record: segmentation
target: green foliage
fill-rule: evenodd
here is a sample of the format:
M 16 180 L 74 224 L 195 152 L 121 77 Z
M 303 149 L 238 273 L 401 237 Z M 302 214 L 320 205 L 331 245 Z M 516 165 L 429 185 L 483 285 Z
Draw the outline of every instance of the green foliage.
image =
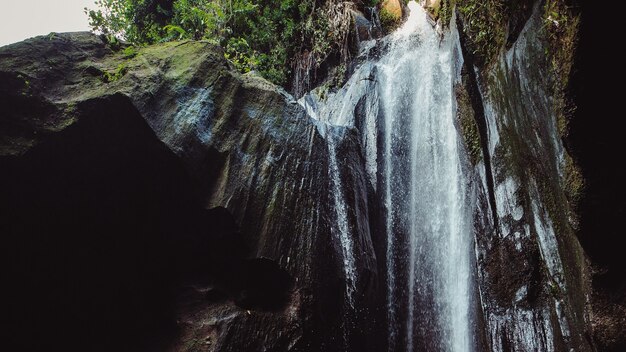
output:
M 109 83 L 114 82 L 118 80 L 124 76 L 127 73 L 128 69 L 125 63 L 120 63 L 117 67 L 113 72 L 105 71 L 103 74 L 102 79 L 105 83 Z
M 454 10 L 456 2 L 455 0 L 442 0 L 441 3 L 438 14 L 439 18 L 440 21 L 443 26 L 448 26 L 452 17 Z
M 564 2 L 565 1 L 553 0 L 547 0 L 544 5 L 544 14 L 543 18 L 545 26 L 548 28 L 550 35 L 555 35 L 562 31 L 560 30 L 568 27 L 567 26 L 572 19 L 572 17 L 569 13 L 568 9 Z
M 565 0 L 547 0 L 544 4 L 543 20 L 546 37 L 545 53 L 549 63 L 549 74 L 550 93 L 553 97 L 553 107 L 557 122 L 558 131 L 562 139 L 567 139 L 569 132 L 569 123 L 575 111 L 575 105 L 567 91 L 570 84 L 570 77 L 573 71 L 574 59 L 578 38 L 578 31 L 580 23 L 580 9 L 568 6 Z M 566 154 L 565 158 L 563 188 L 570 205 L 577 206 L 585 189 L 584 179 L 578 166 L 572 158 Z M 577 223 L 575 214 L 570 214 L 573 224 Z
M 123 54 L 126 59 L 131 59 L 138 55 L 137 49 L 133 46 L 128 46 L 130 47 L 125 48 L 123 52 Z
M 548 42 L 546 48 L 546 55 L 551 59 L 552 67 L 557 77 L 561 79 L 563 87 L 568 84 L 569 73 L 572 67 L 572 60 L 571 55 L 575 50 L 577 43 L 578 36 L 577 36 L 580 19 L 575 13 L 575 9 L 567 6 L 564 0 L 547 0 L 544 5 L 544 9 L 543 20 Z
M 566 92 L 569 84 L 569 80 L 573 69 L 574 60 L 573 55 L 576 49 L 578 38 L 578 31 L 580 20 L 579 9 L 574 7 L 568 7 L 565 0 L 547 0 L 544 4 L 543 20 L 546 37 L 545 55 L 549 62 L 550 74 L 549 78 L 550 88 L 550 94 L 554 96 L 554 105 L 559 132 L 562 137 L 567 137 L 569 128 L 569 121 L 575 109 L 575 105 L 569 96 Z
M 315 64 L 319 65 L 334 51 L 339 51 L 337 43 L 343 43 L 345 35 L 343 16 L 344 2 L 305 0 L 142 0 L 97 0 L 96 5 L 101 9 L 95 10 L 85 9 L 93 30 L 111 38 L 119 38 L 136 45 L 142 45 L 165 41 L 189 39 L 209 41 L 224 48 L 225 56 L 242 72 L 257 71 L 267 79 L 279 85 L 285 85 L 292 74 L 293 59 L 301 52 L 314 52 L 316 60 Z M 371 4 L 379 0 L 370 0 Z
M 226 47 L 225 58 L 231 61 L 239 71 L 246 73 L 257 68 L 259 62 L 257 58 L 255 53 L 244 38 L 230 38 Z
M 188 36 L 187 32 L 182 27 L 175 25 L 169 24 L 164 27 L 165 32 L 167 33 L 165 37 L 164 38 L 165 41 L 176 40 L 187 38 Z
M 505 43 L 506 37 L 505 5 L 504 0 L 457 0 L 456 4 L 458 11 L 463 17 L 465 26 L 465 30 L 469 39 L 468 43 L 470 49 L 480 64 L 488 63 L 494 58 Z
M 394 30 L 399 26 L 400 22 L 396 17 L 384 8 L 382 8 L 379 15 L 382 28 L 388 33 Z
M 95 4 L 98 10 L 84 9 L 89 18 L 89 23 L 93 30 L 108 36 L 112 36 L 126 40 L 134 44 L 146 44 L 155 42 L 159 40 L 164 36 L 165 32 L 163 28 L 170 20 L 172 16 L 171 1 L 163 0 L 96 0 Z
M 291 73 L 289 59 L 304 49 L 312 49 L 321 54 L 332 46 L 327 42 L 334 38 L 319 28 L 327 26 L 326 19 L 316 18 L 316 0 L 299 1 L 295 0 L 177 0 L 173 1 L 155 0 L 97 0 L 98 10 L 86 10 L 92 29 L 105 35 L 112 44 L 117 38 L 125 40 L 135 45 L 141 45 L 164 41 L 188 39 L 207 40 L 224 48 L 225 56 L 242 72 L 257 70 L 268 79 L 278 84 L 285 84 Z M 306 41 L 307 36 L 312 30 L 316 35 L 314 40 Z

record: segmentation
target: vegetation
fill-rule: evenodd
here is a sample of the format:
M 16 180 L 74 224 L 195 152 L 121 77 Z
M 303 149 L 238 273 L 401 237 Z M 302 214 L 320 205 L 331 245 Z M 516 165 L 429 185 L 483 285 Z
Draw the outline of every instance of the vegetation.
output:
M 125 63 L 120 63 L 113 72 L 109 72 L 107 71 L 103 72 L 102 79 L 105 83 L 109 83 L 114 82 L 118 80 L 124 76 L 127 73 L 128 69 Z
M 400 19 L 398 18 L 394 15 L 384 8 L 382 8 L 379 15 L 382 28 L 388 33 L 392 31 L 397 28 L 400 24 Z
M 556 97 L 556 104 L 557 120 L 559 131 L 562 137 L 566 137 L 568 132 L 567 124 L 569 119 L 568 115 L 573 113 L 573 103 L 566 100 L 566 90 L 569 84 L 569 80 L 572 70 L 574 61 L 573 56 L 577 43 L 577 36 L 580 19 L 575 8 L 568 7 L 563 0 L 547 0 L 544 5 L 543 19 L 547 42 L 545 54 L 550 63 L 551 81 L 552 94 Z
M 350 21 L 347 3 L 340 1 L 306 0 L 113 0 L 97 0 L 98 10 L 86 10 L 92 29 L 103 34 L 114 44 L 121 39 L 135 45 L 143 45 L 166 41 L 189 39 L 209 41 L 223 48 L 226 57 L 242 72 L 257 71 L 267 79 L 279 85 L 286 85 L 297 65 L 297 60 L 304 53 L 311 55 L 313 68 L 317 67 L 332 54 L 341 52 L 345 44 Z
M 350 8 L 380 6 L 380 21 L 388 32 L 399 25 L 399 19 L 387 11 L 380 0 L 358 0 L 351 2 L 333 0 L 96 0 L 99 10 L 86 10 L 93 30 L 105 34 L 112 47 L 121 49 L 120 39 L 135 45 L 144 45 L 159 42 L 189 39 L 206 40 L 224 49 L 224 55 L 241 73 L 256 71 L 269 80 L 297 92 L 308 89 L 315 79 L 316 69 L 329 61 L 334 75 L 333 84 L 341 83 L 349 55 L 347 39 L 351 26 Z M 449 23 L 455 8 L 463 20 L 467 46 L 479 66 L 489 65 L 506 44 L 508 32 L 512 30 L 510 23 L 522 5 L 506 0 L 443 0 L 431 9 L 444 26 Z M 555 49 L 550 55 L 556 77 L 566 77 L 571 68 L 567 65 L 559 65 L 565 54 L 572 52 L 578 20 L 572 15 L 564 0 L 546 0 L 544 7 L 544 19 L 551 47 Z M 567 84 L 566 78 L 560 80 L 564 83 L 555 90 L 562 90 Z M 289 86 L 292 82 L 305 88 Z
M 138 53 L 135 47 L 130 46 L 126 48 L 125 48 L 123 52 L 124 57 L 127 59 L 131 59 L 138 55 Z
M 554 111 L 556 115 L 557 125 L 561 138 L 567 139 L 569 131 L 569 122 L 575 111 L 575 105 L 567 91 L 569 86 L 574 63 L 574 53 L 576 49 L 580 21 L 579 8 L 567 6 L 565 0 L 547 0 L 544 5 L 543 20 L 546 33 L 546 56 L 549 61 L 550 83 L 551 94 L 554 98 Z M 580 169 L 569 155 L 566 155 L 565 162 L 564 187 L 567 197 L 571 204 L 576 207 L 584 190 L 584 182 Z M 576 215 L 569 216 L 576 222 Z
M 506 37 L 505 5 L 503 0 L 460 0 L 455 2 L 459 13 L 463 18 L 465 27 L 464 28 L 468 38 L 468 47 L 476 59 L 479 64 L 486 64 L 493 60 L 505 43 Z
M 455 94 L 458 106 L 457 113 L 457 117 L 459 121 L 461 129 L 461 134 L 470 157 L 470 161 L 473 165 L 477 165 L 482 158 L 482 154 L 480 134 L 476 121 L 475 113 L 471 105 L 471 99 L 467 91 L 461 84 L 455 86 Z
M 448 0 L 442 0 L 437 14 L 435 14 L 439 19 L 442 25 L 445 26 L 449 25 L 452 18 L 452 15 L 455 8 L 455 1 L 453 0 L 452 1 Z

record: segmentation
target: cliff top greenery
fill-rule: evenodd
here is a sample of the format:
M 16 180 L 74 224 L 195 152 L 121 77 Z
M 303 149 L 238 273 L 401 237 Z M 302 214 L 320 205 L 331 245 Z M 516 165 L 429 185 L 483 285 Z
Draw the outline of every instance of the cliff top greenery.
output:
M 346 36 L 350 26 L 349 5 L 341 1 L 315 0 L 97 0 L 96 5 L 100 8 L 95 10 L 86 9 L 92 29 L 105 35 L 112 41 L 121 39 L 135 45 L 143 45 L 182 39 L 208 40 L 224 48 L 225 56 L 242 72 L 256 71 L 269 80 L 284 87 L 289 84 L 289 78 L 296 76 L 298 68 L 303 66 L 318 66 L 331 55 L 341 52 L 346 44 Z M 371 6 L 377 4 L 378 0 L 355 1 L 356 6 Z

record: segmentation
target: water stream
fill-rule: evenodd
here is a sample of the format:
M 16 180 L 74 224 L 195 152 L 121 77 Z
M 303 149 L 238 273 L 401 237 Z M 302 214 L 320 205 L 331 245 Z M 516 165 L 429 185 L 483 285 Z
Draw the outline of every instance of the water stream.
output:
M 390 319 L 390 350 L 414 350 L 444 351 L 470 351 L 470 292 L 472 240 L 471 215 L 464 176 L 459 135 L 454 123 L 456 111 L 453 86 L 457 77 L 455 55 L 458 43 L 453 35 L 447 34 L 442 37 L 431 24 L 425 11 L 415 3 L 410 3 L 411 15 L 403 27 L 393 34 L 390 51 L 379 61 L 379 75 L 385 134 L 383 159 L 385 191 L 386 229 L 387 233 L 388 300 L 392 314 L 403 309 L 407 317 Z
M 348 298 L 351 304 L 355 281 L 354 256 L 344 200 L 340 200 L 342 184 L 338 165 L 337 136 L 329 131 L 326 126 L 355 126 L 355 110 L 359 104 L 365 105 L 361 133 L 365 151 L 368 175 L 373 187 L 382 186 L 377 191 L 385 212 L 386 259 L 387 275 L 388 341 L 390 351 L 471 351 L 471 257 L 473 251 L 473 235 L 471 223 L 471 207 L 468 200 L 461 141 L 455 122 L 456 111 L 454 85 L 458 78 L 461 56 L 455 28 L 444 36 L 438 33 L 423 8 L 414 2 L 409 2 L 410 16 L 403 26 L 386 39 L 384 54 L 376 61 L 366 60 L 357 69 L 343 88 L 324 100 L 312 95 L 304 97 L 301 102 L 318 122 L 329 143 L 331 180 L 337 214 L 336 237 L 341 246 L 344 258 Z

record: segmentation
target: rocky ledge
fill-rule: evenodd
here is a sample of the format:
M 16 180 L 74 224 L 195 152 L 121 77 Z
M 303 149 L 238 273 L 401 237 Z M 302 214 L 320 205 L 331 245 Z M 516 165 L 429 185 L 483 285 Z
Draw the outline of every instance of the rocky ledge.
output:
M 66 350 L 169 350 L 173 351 L 340 350 L 345 336 L 353 334 L 365 346 L 372 338 L 373 319 L 367 319 L 377 285 L 375 256 L 366 228 L 358 231 L 355 245 L 362 258 L 357 269 L 364 279 L 357 288 L 358 313 L 347 313 L 343 297 L 344 275 L 327 219 L 335 214 L 328 209 L 327 145 L 303 110 L 290 96 L 254 74 L 238 75 L 228 65 L 219 49 L 205 42 L 174 42 L 139 49 L 128 47 L 114 50 L 99 37 L 88 33 L 68 33 L 36 38 L 0 48 L 0 221 L 10 283 L 10 344 L 22 351 L 62 347 Z M 354 188 L 352 219 L 366 219 L 367 194 L 363 162 L 355 139 L 348 136 L 343 143 L 341 157 L 350 172 L 344 177 Z

